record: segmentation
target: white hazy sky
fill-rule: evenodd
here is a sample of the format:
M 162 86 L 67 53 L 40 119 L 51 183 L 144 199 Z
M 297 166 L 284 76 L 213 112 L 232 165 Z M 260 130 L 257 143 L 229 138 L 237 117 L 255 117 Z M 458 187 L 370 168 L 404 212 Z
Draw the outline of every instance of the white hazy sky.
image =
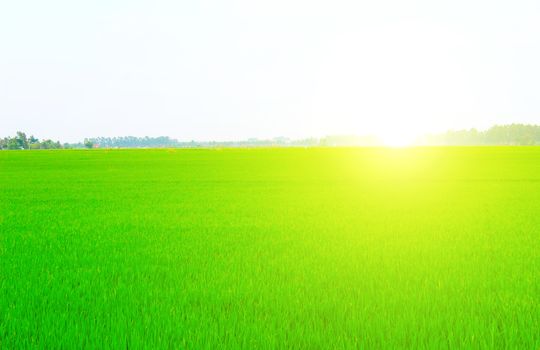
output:
M 303 0 L 152 1 L 120 0 L 77 1 L 73 0 L 5 0 L 0 3 L 0 135 L 5 136 L 21 129 L 42 138 L 76 141 L 93 136 L 166 135 L 184 140 L 234 139 L 281 136 L 297 137 L 342 134 L 412 135 L 451 128 L 486 127 L 496 123 L 540 123 L 540 0 L 464 0 L 442 1 L 427 0 L 329 1 Z

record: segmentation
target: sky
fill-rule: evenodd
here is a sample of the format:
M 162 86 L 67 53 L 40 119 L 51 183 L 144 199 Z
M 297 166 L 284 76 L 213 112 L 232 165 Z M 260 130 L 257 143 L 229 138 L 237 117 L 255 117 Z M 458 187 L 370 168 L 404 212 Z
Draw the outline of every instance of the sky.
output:
M 22 130 L 39 137 L 71 142 L 98 136 L 168 136 L 182 140 L 231 140 L 282 136 L 296 138 L 341 134 L 375 134 L 385 139 L 410 139 L 424 133 L 473 127 L 483 129 L 495 124 L 540 122 L 540 0 L 461 0 L 445 1 L 423 0 L 333 1 L 295 0 L 160 1 L 112 0 L 79 1 L 69 0 L 0 1 L 0 137 Z

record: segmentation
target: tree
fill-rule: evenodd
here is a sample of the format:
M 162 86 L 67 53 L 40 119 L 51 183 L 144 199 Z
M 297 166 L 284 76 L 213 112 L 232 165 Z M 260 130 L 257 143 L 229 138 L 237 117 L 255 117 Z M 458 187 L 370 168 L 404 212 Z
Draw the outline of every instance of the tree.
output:
M 94 143 L 90 140 L 89 139 L 85 139 L 84 142 L 84 146 L 89 149 L 93 148 L 94 147 Z
M 7 149 L 11 150 L 15 150 L 22 149 L 22 148 L 19 141 L 16 137 L 8 137 L 6 143 Z
M 28 141 L 27 137 L 25 133 L 20 131 L 17 131 L 17 135 L 15 138 L 18 148 L 19 149 L 28 149 Z

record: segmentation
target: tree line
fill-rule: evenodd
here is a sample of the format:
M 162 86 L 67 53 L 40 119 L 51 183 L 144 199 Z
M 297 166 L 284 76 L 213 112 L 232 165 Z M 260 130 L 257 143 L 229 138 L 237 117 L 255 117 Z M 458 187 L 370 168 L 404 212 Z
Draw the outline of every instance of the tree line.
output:
M 188 148 L 239 147 L 266 147 L 270 146 L 293 147 L 334 146 L 373 146 L 380 145 L 376 137 L 370 136 L 339 135 L 320 138 L 312 138 L 293 140 L 283 137 L 278 137 L 271 139 L 250 139 L 242 141 L 192 141 L 182 142 L 165 136 L 153 137 L 137 137 L 133 136 L 119 137 L 106 137 L 88 138 L 78 143 L 62 143 L 48 139 L 40 140 L 32 136 L 27 136 L 24 132 L 18 131 L 14 137 L 0 138 L 0 150 L 40 149 L 85 148 L 156 148 L 165 147 Z M 422 145 L 540 145 L 540 125 L 516 124 L 494 126 L 484 131 L 480 131 L 476 129 L 460 130 L 453 130 L 438 134 L 425 135 L 418 140 L 417 144 Z
M 16 150 L 23 149 L 59 149 L 65 147 L 58 141 L 53 141 L 49 139 L 41 140 L 41 141 L 33 136 L 28 137 L 24 132 L 18 131 L 15 136 L 11 137 L 0 138 L 0 149 Z
M 177 139 L 172 139 L 166 136 L 152 137 L 144 137 L 127 136 L 123 137 L 104 137 L 90 138 L 85 140 L 85 144 L 91 143 L 91 144 L 101 148 L 143 148 L 176 147 L 178 143 Z
M 540 145 L 540 125 L 516 124 L 508 125 L 496 125 L 484 131 L 480 131 L 476 129 L 460 130 L 452 130 L 444 133 L 427 135 L 422 138 L 419 143 L 427 145 Z

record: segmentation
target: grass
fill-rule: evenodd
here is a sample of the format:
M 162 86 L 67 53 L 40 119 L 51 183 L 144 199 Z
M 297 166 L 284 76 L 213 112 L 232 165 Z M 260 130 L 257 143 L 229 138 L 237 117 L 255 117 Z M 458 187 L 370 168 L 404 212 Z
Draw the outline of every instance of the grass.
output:
M 89 151 L 0 151 L 0 348 L 291 348 L 540 348 L 540 147 L 480 147 L 476 148 L 346 149 L 107 150 Z

